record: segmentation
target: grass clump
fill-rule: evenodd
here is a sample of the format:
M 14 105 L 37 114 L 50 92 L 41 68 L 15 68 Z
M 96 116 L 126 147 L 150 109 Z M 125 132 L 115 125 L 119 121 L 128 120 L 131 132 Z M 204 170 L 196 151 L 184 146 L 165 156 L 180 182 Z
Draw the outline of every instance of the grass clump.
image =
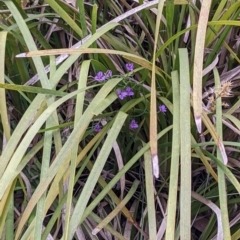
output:
M 239 63 L 238 30 L 239 22 L 239 2 L 235 1 L 107 1 L 3 1 L 0 5 L 0 75 L 1 153 L 0 160 L 0 239 L 175 239 L 238 239 L 240 234 L 239 227 L 239 196 L 240 188 L 238 172 L 239 148 L 239 101 L 238 97 Z

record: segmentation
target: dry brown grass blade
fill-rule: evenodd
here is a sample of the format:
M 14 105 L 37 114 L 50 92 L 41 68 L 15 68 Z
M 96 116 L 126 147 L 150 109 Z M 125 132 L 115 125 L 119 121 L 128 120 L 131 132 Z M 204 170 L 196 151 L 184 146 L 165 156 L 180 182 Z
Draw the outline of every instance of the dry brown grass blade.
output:
M 228 161 L 228 160 L 224 146 L 222 141 L 219 137 L 217 133 L 215 128 L 205 112 L 202 113 L 202 118 L 204 123 L 211 135 L 220 151 L 223 159 L 223 163 L 226 165 Z
M 206 31 L 209 13 L 211 5 L 212 0 L 203 0 L 200 13 L 196 39 L 196 44 L 194 60 L 193 81 L 193 105 L 195 121 L 197 128 L 198 132 L 201 133 L 202 131 L 202 121 L 201 117 L 202 109 L 202 82 L 203 64 L 204 50 L 203 52 L 205 41 Z

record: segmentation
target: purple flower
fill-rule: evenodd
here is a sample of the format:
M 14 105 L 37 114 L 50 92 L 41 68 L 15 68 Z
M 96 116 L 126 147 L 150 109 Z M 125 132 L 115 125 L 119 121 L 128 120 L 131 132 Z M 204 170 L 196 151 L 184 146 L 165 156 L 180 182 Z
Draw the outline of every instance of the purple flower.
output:
M 119 99 L 123 100 L 127 95 L 127 93 L 126 92 L 119 89 L 117 90 L 117 94 L 119 98 Z
M 167 111 L 167 109 L 165 105 L 159 105 L 159 107 L 158 107 L 160 112 L 164 113 L 164 115 Z
M 126 65 L 125 65 L 127 70 L 129 71 L 133 71 L 134 67 L 133 63 L 126 63 Z
M 95 133 L 96 132 L 100 132 L 101 131 L 101 127 L 99 123 L 95 125 L 94 128 Z
M 133 130 L 138 128 L 139 127 L 138 123 L 134 120 L 133 119 L 130 123 L 129 128 Z
M 132 87 L 126 87 L 125 91 L 128 97 L 129 96 L 133 96 L 134 94 L 134 93 L 131 88 Z
M 99 71 L 94 78 L 94 80 L 101 82 L 105 80 L 105 76 L 103 72 L 101 71 Z
M 111 78 L 112 76 L 112 71 L 111 70 L 107 70 L 107 73 L 106 71 L 105 76 L 106 80 L 107 78 Z

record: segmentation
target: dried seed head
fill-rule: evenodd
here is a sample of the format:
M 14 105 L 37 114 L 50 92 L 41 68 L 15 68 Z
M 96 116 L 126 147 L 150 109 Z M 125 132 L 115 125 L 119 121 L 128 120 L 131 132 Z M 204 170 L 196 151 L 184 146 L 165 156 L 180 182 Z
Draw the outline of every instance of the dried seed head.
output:
M 232 96 L 232 84 L 233 86 L 232 81 L 227 81 L 222 84 L 223 93 L 225 97 L 229 97 Z
M 221 88 L 217 91 L 216 92 L 216 97 L 228 97 L 232 96 L 232 82 L 230 81 L 226 81 L 221 84 Z
M 220 97 L 223 98 L 230 97 L 233 95 L 232 92 L 232 88 L 233 86 L 232 81 L 226 81 L 221 83 L 221 87 L 218 89 L 214 88 L 210 88 L 203 94 L 205 95 L 204 98 L 207 98 L 207 105 L 206 107 L 208 111 L 213 112 L 216 110 L 216 99 Z M 223 101 L 222 104 L 223 107 L 228 108 L 229 106 L 229 104 L 227 102 Z

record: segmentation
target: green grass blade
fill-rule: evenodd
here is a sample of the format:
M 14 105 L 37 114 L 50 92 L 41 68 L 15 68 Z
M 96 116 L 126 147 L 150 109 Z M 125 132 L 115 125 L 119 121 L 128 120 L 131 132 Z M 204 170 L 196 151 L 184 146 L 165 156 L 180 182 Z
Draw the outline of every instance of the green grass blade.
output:
M 91 28 L 92 34 L 96 33 L 97 25 L 97 12 L 98 8 L 96 4 L 94 4 L 92 9 L 91 16 Z M 92 48 L 97 48 L 97 44 L 95 41 L 92 45 Z M 98 61 L 98 54 L 94 54 L 93 57 L 94 55 L 94 59 Z
M 75 146 L 74 146 L 71 153 L 70 172 L 68 183 L 66 183 L 68 191 L 67 192 L 66 212 L 64 228 L 64 239 L 67 239 L 67 234 L 69 230 L 69 226 L 71 211 L 73 206 L 72 205 L 72 200 L 74 193 L 75 178 L 75 174 L 77 163 L 77 159 L 78 145 L 77 145 Z M 87 84 L 89 69 L 91 61 L 89 60 L 83 62 L 81 68 L 80 72 L 79 79 L 78 89 L 86 88 Z M 74 126 L 76 125 L 78 121 L 81 117 L 83 113 L 84 107 L 85 91 L 77 95 L 76 106 L 75 117 Z
M 227 191 L 225 179 L 225 175 L 221 168 L 219 166 L 218 169 L 218 175 L 219 183 L 218 181 L 219 195 L 220 205 L 222 221 L 223 229 L 223 239 L 231 239 L 228 210 L 227 195 Z M 222 103 L 221 96 L 219 96 L 216 100 L 216 129 L 220 139 L 222 139 L 222 130 L 223 132 L 222 125 Z M 216 89 L 220 89 L 221 85 L 220 82 L 220 78 L 216 68 L 214 68 L 214 73 L 215 85 Z M 221 149 L 217 148 L 217 158 L 224 162 L 223 158 L 222 157 Z
M 166 1 L 166 19 L 167 25 L 168 37 L 169 39 L 172 35 L 172 28 L 174 17 L 174 0 L 170 0 Z
M 167 31 L 168 39 L 172 37 L 173 33 L 173 27 L 175 23 L 174 22 L 174 10 L 175 12 L 174 0 L 169 0 L 167 1 L 166 2 L 166 17 Z M 174 61 L 172 57 L 172 55 L 168 60 L 168 65 L 171 66 Z M 169 47 L 169 48 L 173 55 L 174 54 L 178 54 L 173 52 L 173 45 L 172 43 Z M 181 21 L 180 20 L 179 25 L 181 25 Z
M 19 93 L 23 98 L 24 99 L 29 103 L 31 103 L 32 102 L 26 94 L 20 91 Z M 5 81 L 12 85 L 15 85 L 13 81 L 11 81 L 9 77 L 5 75 L 4 78 L 5 76 Z M 7 84 L 4 84 L 4 86 L 7 86 Z
M 8 142 L 9 138 L 10 140 L 10 127 L 8 121 L 8 117 L 6 99 L 5 90 L 0 88 L 0 111 L 1 121 L 4 133 L 4 136 Z M 5 63 L 5 50 L 7 35 L 8 32 L 7 31 L 3 31 L 1 32 L 0 33 L 0 84 L 3 84 L 4 86 L 4 81 Z
M 60 91 L 59 91 L 43 88 L 38 87 L 26 86 L 11 84 L 6 84 L 0 83 L 0 89 L 6 89 L 20 92 L 21 94 L 22 92 L 37 93 L 46 95 L 59 96 L 65 96 L 68 94 Z
M 1 237 L 4 230 L 6 234 L 5 239 L 7 240 L 11 240 L 15 237 L 14 236 L 12 229 L 14 229 L 14 206 L 13 201 L 14 203 L 13 187 L 16 185 L 11 183 L 8 188 L 8 191 L 6 192 L 4 197 L 0 203 L 1 214 L 0 219 L 0 235 Z M 7 106 L 5 89 L 0 89 L 0 118 L 1 116 L 0 122 L 2 126 L 3 130 L 2 141 L 7 143 L 10 139 L 11 135 L 11 130 L 9 122 Z M 6 41 L 8 32 L 7 31 L 4 31 L 0 32 L 0 84 L 4 84 L 5 62 Z M 3 151 L 6 145 L 4 142 L 2 147 Z
M 14 225 L 14 196 L 13 192 L 14 194 L 13 190 L 11 195 L 10 193 L 10 198 L 9 203 L 5 205 L 5 208 L 8 209 L 8 213 L 7 215 L 5 227 L 6 237 L 5 239 L 8 240 L 13 240 L 14 238 L 14 231 L 13 233 Z
M 86 15 L 85 11 L 84 2 L 83 0 L 77 0 L 79 12 L 79 17 L 81 25 L 82 31 L 83 36 L 81 37 L 84 37 L 88 35 L 87 26 L 86 22 L 87 23 Z
M 188 53 L 186 49 L 179 49 L 180 74 L 180 128 L 181 150 L 181 174 L 180 197 L 180 239 L 191 239 L 191 183 L 192 179 L 191 168 L 191 139 L 190 108 L 190 78 L 188 57 Z
M 229 114 L 223 114 L 223 116 L 230 120 L 233 124 L 234 122 L 234 124 L 240 131 L 240 122 L 238 118 L 233 116 Z
M 47 176 L 47 172 L 49 168 L 51 158 L 52 140 L 52 135 L 53 137 L 52 131 L 49 131 L 44 133 L 44 142 L 42 158 L 41 170 L 40 181 L 44 181 L 45 180 Z M 45 217 L 44 210 L 46 198 L 46 191 L 41 197 L 38 202 L 37 206 L 36 215 L 36 222 L 34 232 L 34 239 L 37 240 L 41 240 L 41 236 L 43 227 L 43 222 Z M 51 119 L 48 119 L 46 123 L 46 126 L 52 126 L 51 121 Z
M 171 164 L 170 177 L 169 194 L 167 212 L 167 220 L 166 235 L 166 239 L 173 240 L 174 240 L 175 230 L 175 226 L 177 207 L 178 182 L 179 168 L 180 143 L 180 97 L 179 80 L 178 73 L 179 72 L 176 71 L 172 72 L 173 94 L 173 118 L 172 145 Z

